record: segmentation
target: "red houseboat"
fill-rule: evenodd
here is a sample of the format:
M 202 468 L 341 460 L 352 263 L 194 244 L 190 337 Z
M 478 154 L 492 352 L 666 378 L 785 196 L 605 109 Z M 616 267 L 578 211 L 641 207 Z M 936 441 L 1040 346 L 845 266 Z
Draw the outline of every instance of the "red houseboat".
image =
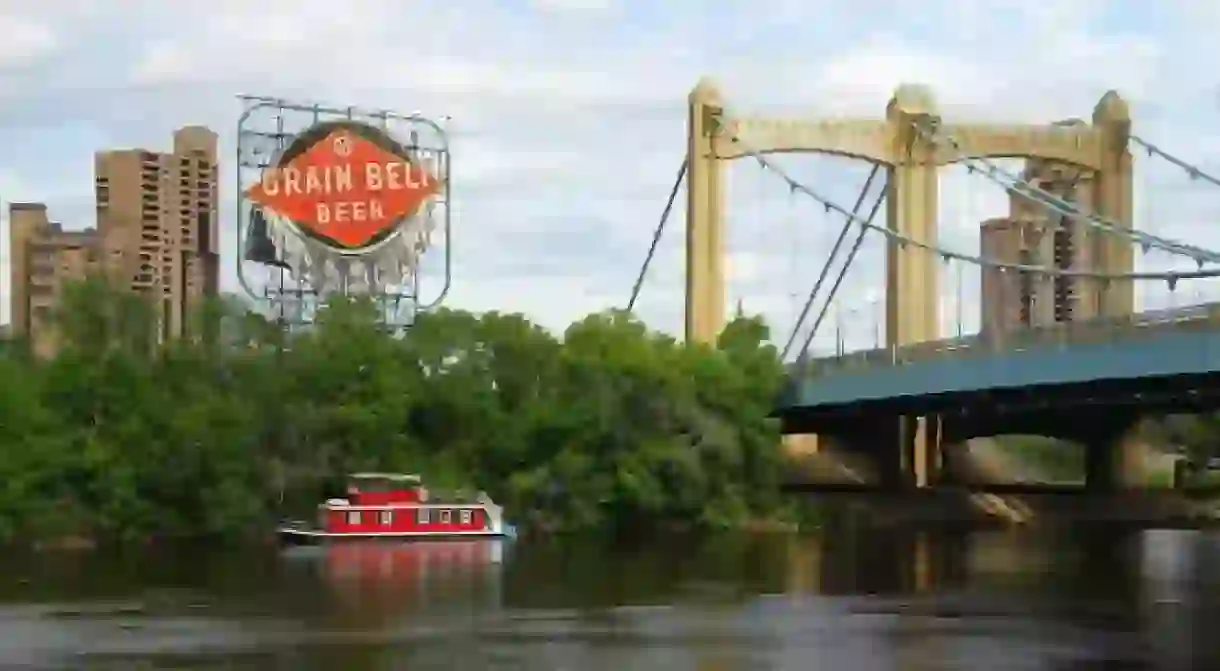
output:
M 482 492 L 472 498 L 460 496 L 432 498 L 418 475 L 371 473 L 361 473 L 348 476 L 347 498 L 328 500 L 319 506 L 318 525 L 313 528 L 302 522 L 288 522 L 277 529 L 280 540 L 295 544 L 350 539 L 382 539 L 397 540 L 515 536 L 515 529 L 504 521 L 501 508 Z

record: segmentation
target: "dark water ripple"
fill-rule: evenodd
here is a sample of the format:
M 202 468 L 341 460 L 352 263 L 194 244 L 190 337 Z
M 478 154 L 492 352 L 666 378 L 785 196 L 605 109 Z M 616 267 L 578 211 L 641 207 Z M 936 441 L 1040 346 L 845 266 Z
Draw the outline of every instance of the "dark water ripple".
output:
M 572 669 L 576 670 L 725 669 L 1197 669 L 1220 668 L 1220 536 L 1194 532 L 1036 536 L 994 532 L 951 535 L 892 533 L 853 536 L 728 538 L 626 547 L 573 541 L 505 547 L 369 545 L 289 557 L 272 552 L 210 553 L 196 549 L 123 557 L 96 554 L 9 557 L 0 561 L 0 646 L 0 669 L 343 669 Z

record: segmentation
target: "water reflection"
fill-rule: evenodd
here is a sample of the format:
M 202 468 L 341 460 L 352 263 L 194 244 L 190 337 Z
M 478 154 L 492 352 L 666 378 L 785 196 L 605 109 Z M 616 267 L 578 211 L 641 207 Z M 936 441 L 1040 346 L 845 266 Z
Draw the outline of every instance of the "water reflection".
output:
M 319 582 L 335 599 L 332 611 L 340 624 L 357 627 L 387 626 L 411 615 L 469 612 L 484 613 L 497 611 L 501 604 L 501 581 L 506 542 L 498 538 L 407 543 L 357 542 L 321 546 L 293 548 L 284 552 L 286 579 L 306 583 Z
M 60 556 L 0 559 L 0 627 L 0 668 L 99 668 L 402 669 L 937 669 L 966 667 L 1050 669 L 1220 668 L 1220 537 L 1197 532 L 948 533 L 835 529 L 814 537 L 674 539 L 625 547 L 600 540 L 505 543 L 481 541 L 402 545 L 369 543 L 280 552 Z

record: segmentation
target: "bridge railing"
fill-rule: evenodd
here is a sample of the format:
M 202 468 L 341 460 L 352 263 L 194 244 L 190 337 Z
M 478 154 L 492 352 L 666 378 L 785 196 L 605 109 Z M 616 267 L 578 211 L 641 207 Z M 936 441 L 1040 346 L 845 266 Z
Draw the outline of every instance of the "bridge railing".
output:
M 1220 328 L 1220 302 L 1178 309 L 1153 311 L 1075 322 L 1069 322 L 1005 332 L 985 331 L 975 335 L 932 341 L 899 347 L 878 348 L 847 353 L 842 355 L 794 362 L 789 368 L 790 373 L 805 376 L 818 376 L 877 367 L 905 365 L 924 361 L 1017 352 L 1038 348 L 1109 343 L 1176 332 L 1204 331 Z

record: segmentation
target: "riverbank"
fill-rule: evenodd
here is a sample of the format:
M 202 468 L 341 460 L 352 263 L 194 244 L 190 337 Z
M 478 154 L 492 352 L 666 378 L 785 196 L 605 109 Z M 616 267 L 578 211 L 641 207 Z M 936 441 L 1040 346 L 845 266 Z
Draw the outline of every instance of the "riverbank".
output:
M 742 534 L 751 535 L 793 534 L 817 529 L 820 525 L 821 507 L 811 506 L 803 513 L 786 511 L 783 515 L 747 518 L 737 523 L 708 527 L 694 522 L 674 520 L 627 526 L 607 526 L 600 528 L 567 528 L 549 527 L 544 524 L 516 523 L 518 538 L 529 539 L 552 538 L 576 538 L 591 535 L 625 538 L 659 538 L 674 535 Z M 37 552 L 87 552 L 105 548 L 148 548 L 192 545 L 201 547 L 214 546 L 278 546 L 279 542 L 273 524 L 261 530 L 225 535 L 185 534 L 120 538 L 77 533 L 34 538 L 14 538 L 0 547 Z
M 1014 527 L 1043 528 L 1109 526 L 1136 529 L 1201 529 L 1220 528 L 1220 500 L 1197 501 L 1165 491 L 1149 491 L 1116 495 L 1047 494 L 1043 495 L 990 495 L 948 490 L 919 490 L 884 494 L 836 494 L 808 497 L 787 507 L 782 515 L 748 518 L 735 524 L 709 528 L 686 520 L 597 528 L 565 529 L 527 523 L 518 527 L 519 538 L 529 541 L 579 538 L 590 535 L 609 538 L 644 540 L 677 536 L 702 537 L 720 534 L 758 536 L 818 533 L 829 525 L 851 520 L 852 527 L 873 528 L 975 528 Z M 225 536 L 179 535 L 120 540 L 76 534 L 9 542 L 8 547 L 32 552 L 87 552 L 109 547 L 124 549 L 193 546 L 202 547 L 278 546 L 278 540 L 270 527 L 264 530 Z

